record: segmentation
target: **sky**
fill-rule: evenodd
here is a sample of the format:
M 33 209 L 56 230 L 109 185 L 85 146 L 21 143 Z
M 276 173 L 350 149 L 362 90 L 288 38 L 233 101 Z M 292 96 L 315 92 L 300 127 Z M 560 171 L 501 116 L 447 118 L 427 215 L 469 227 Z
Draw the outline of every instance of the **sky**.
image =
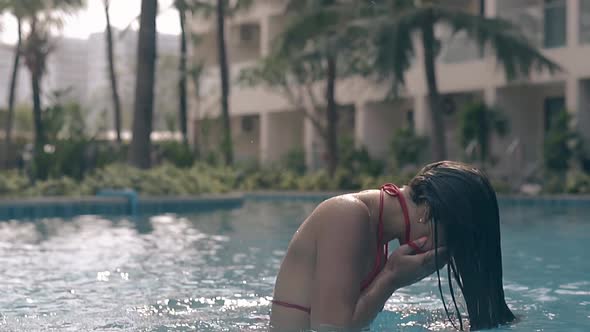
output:
M 86 0 L 87 7 L 77 14 L 66 18 L 65 24 L 62 31 L 62 35 L 66 37 L 85 39 L 92 33 L 104 31 L 106 22 L 102 0 Z M 110 12 L 112 26 L 119 28 L 125 28 L 139 16 L 141 7 L 141 0 L 111 0 L 111 5 Z M 157 28 L 160 33 L 179 34 L 180 32 L 177 12 L 171 6 L 173 0 L 159 0 L 160 12 L 157 21 Z M 15 43 L 17 38 L 16 33 L 16 21 L 12 16 L 5 14 L 0 17 L 0 21 L 2 29 L 0 33 L 0 41 L 7 43 Z M 138 23 L 135 22 L 134 28 L 138 28 Z

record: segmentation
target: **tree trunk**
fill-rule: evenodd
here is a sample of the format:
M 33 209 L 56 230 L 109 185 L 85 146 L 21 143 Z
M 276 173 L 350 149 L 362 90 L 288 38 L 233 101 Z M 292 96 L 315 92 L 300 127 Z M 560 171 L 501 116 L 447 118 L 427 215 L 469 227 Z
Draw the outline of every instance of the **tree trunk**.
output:
M 181 32 L 180 43 L 179 77 L 178 89 L 179 95 L 179 122 L 184 144 L 188 145 L 187 115 L 187 52 L 186 27 L 186 15 L 184 6 L 178 8 Z
M 104 0 L 104 5 L 106 20 L 107 22 L 106 27 L 107 49 L 107 55 L 109 68 L 109 72 L 111 84 L 111 89 L 112 99 L 114 111 L 114 124 L 116 132 L 116 138 L 118 143 L 121 143 L 121 105 L 118 90 L 117 77 L 115 68 L 114 51 L 114 47 L 110 17 L 109 10 L 110 4 L 110 0 Z
M 7 167 L 9 163 L 9 153 L 12 137 L 12 131 L 14 114 L 15 102 L 16 87 L 18 79 L 18 74 L 20 63 L 20 57 L 22 42 L 22 22 L 20 17 L 17 17 L 17 27 L 18 39 L 17 44 L 14 51 L 14 59 L 11 77 L 9 94 L 8 97 L 8 112 L 5 127 L 5 154 L 4 158 L 5 164 Z
M 142 0 L 137 58 L 134 117 L 133 122 L 133 136 L 130 151 L 130 160 L 131 164 L 139 168 L 149 168 L 151 165 L 151 141 L 150 137 L 152 129 L 153 113 L 156 51 L 156 19 L 158 3 L 157 0 Z
M 191 78 L 194 86 L 195 94 L 195 111 L 194 118 L 199 120 L 198 125 L 196 124 L 194 125 L 193 136 L 193 141 L 194 149 L 198 157 L 202 156 L 201 151 L 201 131 L 202 121 L 200 113 L 201 113 L 200 77 L 201 74 L 196 68 L 191 71 Z
M 34 145 L 35 155 L 38 156 L 38 153 L 43 149 L 45 142 L 43 123 L 42 119 L 41 90 L 41 82 L 45 58 L 44 57 L 43 50 L 39 49 L 42 42 L 42 38 L 38 36 L 36 17 L 33 17 L 31 24 L 31 30 L 29 34 L 28 47 L 29 57 L 27 65 L 30 69 L 33 98 L 33 109 L 34 131 Z
M 435 44 L 433 25 L 428 22 L 422 28 L 422 38 L 424 54 L 424 62 L 428 92 L 428 101 L 432 124 L 432 135 L 431 139 L 432 157 L 435 161 L 446 159 L 446 152 L 445 129 L 441 98 L 438 90 L 435 65 L 436 57 L 434 48 Z
M 335 97 L 336 72 L 337 60 L 335 55 L 329 55 L 327 58 L 327 71 L 326 104 L 327 104 L 326 111 L 327 140 L 328 164 L 328 171 L 330 176 L 334 176 L 338 163 L 338 142 L 337 138 L 338 118 L 338 112 Z
M 233 150 L 230 119 L 229 102 L 229 96 L 230 92 L 228 67 L 225 38 L 225 29 L 224 25 L 225 21 L 224 14 L 224 0 L 217 0 L 217 22 L 219 62 L 221 83 L 221 101 L 223 126 L 222 151 L 224 155 L 226 165 L 230 165 L 233 164 Z
M 41 76 L 40 72 L 35 68 L 31 74 L 31 78 L 33 97 L 33 112 L 34 118 L 35 140 L 35 146 L 36 150 L 43 148 L 45 141 L 43 124 L 42 119 L 41 92 L 41 85 L 40 87 Z

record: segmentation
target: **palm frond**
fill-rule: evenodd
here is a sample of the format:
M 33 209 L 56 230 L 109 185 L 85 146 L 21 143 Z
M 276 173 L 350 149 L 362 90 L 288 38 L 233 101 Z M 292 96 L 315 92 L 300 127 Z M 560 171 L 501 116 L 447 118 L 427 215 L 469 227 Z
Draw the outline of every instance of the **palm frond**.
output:
M 376 35 L 377 53 L 375 59 L 375 67 L 378 68 L 378 77 L 382 79 L 391 78 L 404 85 L 404 73 L 411 67 L 412 59 L 415 53 L 412 37 L 413 34 L 420 29 L 426 19 L 427 11 L 423 8 L 410 8 L 399 12 L 389 22 L 385 22 L 380 25 Z
M 544 55 L 529 41 L 518 27 L 509 21 L 498 18 L 488 18 L 459 11 L 452 11 L 447 8 L 435 6 L 432 11 L 436 21 L 449 25 L 455 31 L 464 31 L 481 47 L 489 46 L 494 52 L 498 61 L 504 68 L 506 75 L 509 80 L 514 79 L 522 75 L 529 76 L 532 70 L 547 70 L 551 73 L 563 70 L 561 66 Z

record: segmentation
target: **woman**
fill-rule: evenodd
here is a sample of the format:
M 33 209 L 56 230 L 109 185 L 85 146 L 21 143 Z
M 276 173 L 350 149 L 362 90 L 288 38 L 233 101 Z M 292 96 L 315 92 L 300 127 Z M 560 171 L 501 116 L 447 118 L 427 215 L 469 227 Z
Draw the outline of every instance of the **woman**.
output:
M 398 289 L 418 281 L 435 271 L 446 263 L 449 280 L 454 279 L 465 299 L 471 330 L 492 328 L 514 320 L 514 316 L 506 304 L 503 291 L 499 215 L 495 192 L 485 175 L 477 169 L 457 162 L 444 161 L 427 165 L 401 190 L 392 184 L 385 185 L 379 190 L 370 190 L 335 197 L 321 203 L 303 223 L 293 237 L 279 271 L 275 285 L 270 328 L 283 331 L 327 327 L 358 328 L 368 326 L 382 308 L 389 297 Z M 387 258 L 387 242 L 398 239 L 402 245 Z M 449 282 L 450 293 L 459 318 L 458 328 L 463 330 L 463 323 L 455 301 L 455 291 Z M 439 290 L 442 297 L 442 289 L 439 275 Z

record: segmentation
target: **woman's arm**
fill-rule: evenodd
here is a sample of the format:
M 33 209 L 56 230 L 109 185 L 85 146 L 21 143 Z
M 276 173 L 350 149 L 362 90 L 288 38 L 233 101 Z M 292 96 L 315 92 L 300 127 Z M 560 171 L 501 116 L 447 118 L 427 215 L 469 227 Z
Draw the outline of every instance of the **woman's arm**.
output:
M 388 299 L 396 290 L 414 283 L 436 271 L 434 255 L 434 250 L 429 251 L 422 254 L 415 254 L 414 250 L 408 245 L 402 245 L 391 254 L 385 267 L 378 275 L 374 281 L 364 293 L 359 298 L 356 305 L 351 327 L 356 328 L 361 328 L 369 325 L 375 318 L 382 309 Z M 446 252 L 444 248 L 439 248 L 438 252 L 439 256 L 439 268 L 445 264 L 446 260 Z M 426 243 L 427 238 L 423 238 L 415 241 L 415 244 L 421 247 Z
M 340 206 L 335 213 L 327 213 L 320 217 L 333 217 L 334 222 L 329 221 L 323 224 L 331 226 L 321 231 L 317 245 L 317 256 L 314 287 L 312 301 L 311 327 L 315 329 L 325 327 L 356 328 L 367 327 L 382 309 L 385 303 L 395 290 L 420 280 L 435 271 L 434 260 L 434 250 L 417 256 L 409 246 L 403 245 L 392 253 L 386 266 L 376 278 L 367 290 L 361 294 L 360 289 L 363 268 L 369 249 L 366 244 L 370 241 L 371 232 L 367 226 L 368 216 L 365 209 Z M 443 249 L 439 249 L 439 261 L 444 264 L 446 260 Z M 420 246 L 424 245 L 426 237 L 415 242 Z
M 312 291 L 310 324 L 312 328 L 326 326 L 352 328 L 368 326 L 381 310 L 387 300 L 395 290 L 420 280 L 435 271 L 433 251 L 418 255 L 414 255 L 413 249 L 406 245 L 401 246 L 392 253 L 386 265 L 366 291 L 361 294 L 360 285 L 367 265 L 366 258 L 371 250 L 368 246 L 374 236 L 369 225 L 369 211 L 364 203 L 341 198 L 329 200 L 321 204 L 315 212 L 313 217 L 319 220 L 316 238 L 316 259 Z M 423 246 L 426 241 L 425 237 L 415 242 L 419 246 Z M 446 261 L 442 256 L 444 252 L 439 249 L 440 262 Z

